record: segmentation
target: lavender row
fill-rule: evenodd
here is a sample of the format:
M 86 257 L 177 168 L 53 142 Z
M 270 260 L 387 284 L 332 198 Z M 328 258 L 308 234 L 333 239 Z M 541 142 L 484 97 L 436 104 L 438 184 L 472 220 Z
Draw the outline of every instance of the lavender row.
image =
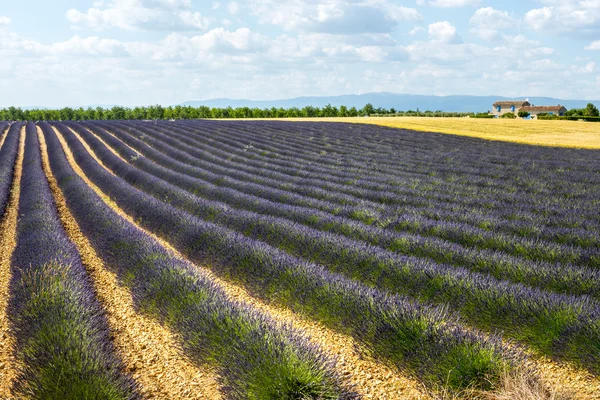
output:
M 18 152 L 20 132 L 23 124 L 19 123 L 15 123 L 10 126 L 4 142 L 0 150 L 0 215 L 3 215 L 7 204 L 10 193 L 10 189 L 13 178 L 14 167 Z
M 320 262 L 334 272 L 391 292 L 416 296 L 421 299 L 450 305 L 469 321 L 489 330 L 502 329 L 511 335 L 532 345 L 541 352 L 575 360 L 592 368 L 600 354 L 588 353 L 590 343 L 600 339 L 599 310 L 596 302 L 580 297 L 553 294 L 519 285 L 507 283 L 459 268 L 450 268 L 410 257 L 404 257 L 336 235 L 290 225 L 281 219 L 228 209 L 217 203 L 195 198 L 185 191 L 124 163 L 88 133 L 91 146 L 96 147 L 98 157 L 120 177 L 155 196 L 149 199 L 142 192 L 136 200 L 132 187 L 104 170 L 87 152 L 74 136 L 66 135 L 76 159 L 89 177 L 133 216 L 159 235 L 173 242 L 175 246 L 199 262 L 216 259 L 232 260 L 246 245 L 250 253 L 253 247 L 261 247 L 261 270 L 267 264 L 265 258 L 270 254 L 273 259 L 287 258 L 290 265 L 301 263 L 302 259 L 291 257 L 284 250 Z M 189 214 L 175 209 L 172 205 L 189 210 L 198 215 L 277 246 L 279 250 L 196 218 Z M 248 264 L 242 251 L 239 262 L 248 269 L 242 272 L 250 277 L 257 273 L 257 268 Z M 210 231 L 188 235 L 185 231 L 191 226 L 210 225 Z M 187 236 L 202 236 L 202 243 L 208 243 L 200 249 L 190 250 L 190 243 L 197 243 Z M 138 206 L 145 199 L 147 207 Z
M 392 176 L 386 176 L 380 181 L 377 176 L 373 176 L 374 170 L 372 163 L 373 157 L 378 159 L 377 166 L 394 154 L 385 151 L 380 146 L 376 152 L 366 154 L 365 159 L 370 163 L 366 164 L 351 164 L 354 160 L 361 157 L 368 142 L 363 140 L 363 148 L 355 149 L 345 157 L 341 158 L 336 149 L 330 157 L 332 145 L 326 142 L 327 156 L 314 153 L 324 149 L 317 147 L 304 155 L 313 142 L 313 135 L 307 141 L 304 137 L 298 138 L 291 135 L 285 135 L 286 131 L 281 129 L 275 131 L 270 128 L 278 126 L 274 124 L 265 124 L 258 126 L 260 132 L 253 134 L 246 124 L 229 124 L 222 122 L 211 125 L 218 129 L 219 140 L 234 145 L 228 152 L 235 151 L 243 146 L 244 155 L 250 155 L 254 157 L 280 160 L 279 165 L 289 166 L 290 161 L 307 160 L 306 168 L 311 169 L 314 163 L 321 167 L 329 163 L 337 169 L 342 167 L 345 172 L 351 168 L 350 164 L 360 166 L 359 175 L 353 184 L 367 188 L 385 190 L 385 188 L 394 189 L 394 186 L 399 186 L 398 175 L 404 180 L 407 176 L 415 176 L 420 179 L 427 179 L 428 175 L 422 171 L 431 169 L 431 165 L 415 165 L 420 159 L 415 158 L 412 163 L 402 159 L 395 159 L 383 165 L 387 175 L 393 172 Z M 210 130 L 202 129 L 205 124 L 160 124 L 164 126 L 186 127 L 191 132 L 199 133 L 209 138 L 214 135 Z M 498 179 L 488 179 L 476 183 L 480 194 L 490 187 L 496 187 Z M 467 182 L 461 181 L 461 186 L 474 184 L 475 177 L 474 173 L 482 172 L 471 168 Z M 444 186 L 453 184 L 437 178 L 436 190 L 446 190 Z M 311 124 L 302 124 L 302 136 L 308 135 Z M 452 177 L 458 177 L 456 165 L 452 165 Z M 356 135 L 347 135 L 342 143 L 345 143 Z M 330 124 L 329 133 L 336 130 L 335 124 Z M 436 166 L 435 170 L 439 173 L 448 172 Z M 414 146 L 412 146 L 410 156 L 414 154 Z M 373 181 L 382 182 L 378 185 L 374 185 Z M 373 127 L 376 131 L 383 128 Z M 270 146 L 277 141 L 277 146 Z M 506 172 L 506 165 L 501 172 Z M 282 157 L 283 153 L 290 157 Z M 388 184 L 384 187 L 381 183 Z
M 127 399 L 140 398 L 132 379 L 123 373 L 123 366 L 112 344 L 107 322 L 100 305 L 95 297 L 94 290 L 74 244 L 70 241 L 60 222 L 50 190 L 42 169 L 35 124 L 29 123 L 27 127 L 22 177 L 20 184 L 21 192 L 18 212 L 17 245 L 12 257 L 12 277 L 10 285 L 12 295 L 9 301 L 9 317 L 16 339 L 15 356 L 23 366 L 16 378 L 13 391 L 18 396 L 45 399 L 67 399 L 84 398 Z
M 461 228 L 468 229 L 458 235 L 445 234 L 444 239 L 449 240 L 462 245 L 506 251 L 513 255 L 520 256 L 524 255 L 530 258 L 539 256 L 543 260 L 551 262 L 561 262 L 566 263 L 579 262 L 593 266 L 598 262 L 597 249 L 590 245 L 589 249 L 583 250 L 568 244 L 559 244 L 541 240 L 525 239 L 515 235 L 494 235 L 479 228 L 473 228 L 463 224 Z M 368 222 L 378 218 L 377 214 L 372 212 L 369 206 L 345 209 L 344 214 L 350 217 Z M 386 223 L 391 227 L 400 228 L 407 225 L 402 223 L 402 218 L 396 223 L 393 217 Z M 279 191 L 278 197 L 272 198 L 277 201 L 286 202 L 298 199 L 290 199 Z M 435 231 L 423 229 L 422 233 L 435 236 Z M 341 210 L 326 206 L 324 211 L 337 212 Z M 304 206 L 309 205 L 301 199 L 296 204 Z M 217 182 L 223 182 L 223 178 L 218 176 L 212 181 Z M 549 231 L 550 237 L 555 237 L 556 229 Z M 453 224 L 449 223 L 441 231 L 450 229 Z M 183 156 L 178 152 L 173 155 L 179 159 Z M 159 143 L 152 141 L 153 147 L 160 147 Z M 578 243 L 589 244 L 591 243 L 578 239 Z M 185 161 L 199 165 L 189 158 Z M 127 140 L 122 132 L 118 137 Z M 280 187 L 286 184 L 277 181 Z M 323 210 L 322 204 L 318 204 L 319 208 Z M 207 165 L 204 161 L 201 165 Z M 587 237 L 594 237 L 593 234 Z M 167 151 L 169 149 L 161 148 Z M 483 241 L 480 236 L 484 237 Z
M 523 237 L 528 237 L 550 241 L 556 240 L 561 244 L 588 247 L 594 246 L 598 241 L 598 237 L 594 232 L 575 227 L 570 228 L 563 223 L 558 226 L 543 227 L 533 223 L 541 224 L 545 221 L 532 217 L 528 221 L 525 216 L 514 209 L 511 210 L 511 217 L 518 217 L 519 221 L 501 221 L 502 216 L 488 210 L 479 217 L 468 217 L 473 215 L 473 210 L 466 208 L 461 208 L 459 212 L 442 211 L 437 207 L 430 211 L 418 208 L 419 212 L 426 215 L 433 215 L 437 220 L 466 223 L 488 230 L 501 231 L 511 235 Z M 322 202 L 312 202 L 306 198 L 287 196 L 280 191 L 274 193 L 260 185 L 255 185 L 246 181 L 255 177 L 249 174 L 245 175 L 237 175 L 240 179 L 226 179 L 222 176 L 226 174 L 232 175 L 231 170 L 216 170 L 214 175 L 206 170 L 211 167 L 204 163 L 196 165 L 204 166 L 202 170 L 195 169 L 192 175 L 230 186 L 252 194 L 259 194 L 266 193 L 267 198 L 285 203 L 312 207 L 322 210 L 335 213 L 339 212 L 334 205 L 328 206 Z M 118 127 L 112 125 L 112 131 L 118 134 L 119 138 L 140 151 L 158 152 L 121 131 Z M 188 168 L 193 168 L 194 159 L 181 151 L 163 146 L 156 142 L 152 142 L 155 147 L 159 148 L 167 154 L 172 154 L 178 159 L 186 159 Z M 358 219 L 376 219 L 381 217 L 372 212 L 366 213 L 359 208 L 346 209 L 345 214 Z M 413 208 L 399 217 L 391 217 L 385 224 L 390 224 L 397 218 L 401 222 L 417 210 Z M 267 182 L 273 186 L 278 184 L 282 187 L 288 185 L 275 181 Z M 567 225 L 576 225 L 576 221 L 572 220 Z M 572 213 L 568 218 L 575 218 L 576 213 Z M 149 157 L 156 157 L 152 153 Z
M 53 130 L 46 124 L 41 124 L 51 156 L 51 166 L 73 214 L 96 250 L 123 283 L 130 288 L 137 306 L 144 312 L 161 319 L 179 334 L 186 353 L 195 363 L 212 365 L 216 368 L 227 398 L 239 399 L 285 397 L 297 392 L 304 393 L 306 398 L 343 399 L 356 397 L 345 386 L 333 370 L 331 362 L 288 325 L 281 327 L 269 318 L 245 305 L 230 300 L 205 272 L 168 251 L 148 235 L 119 216 L 96 195 L 72 169 Z
M 284 181 L 280 181 L 241 171 L 211 162 L 209 153 L 204 157 L 195 157 L 187 152 L 188 147 L 179 145 L 176 141 L 164 142 L 151 136 L 146 128 L 136 129 L 131 128 L 126 132 L 114 125 L 110 125 L 94 122 L 94 126 L 99 126 L 107 129 L 125 143 L 138 149 L 142 148 L 148 151 L 160 152 L 184 163 L 195 167 L 198 174 L 205 174 L 208 180 L 225 185 L 229 185 L 239 182 L 244 182 L 251 186 L 257 194 L 271 187 L 278 189 L 275 200 L 284 203 L 311 207 L 337 214 L 343 213 L 350 214 L 360 209 L 349 206 L 344 206 L 291 192 L 291 186 Z
M 346 194 L 362 197 L 369 199 L 381 197 L 385 201 L 393 204 L 394 200 L 393 194 L 396 193 L 401 196 L 406 193 L 406 189 L 396 183 L 392 185 L 376 185 L 372 183 L 374 176 L 368 176 L 365 186 L 361 188 L 360 178 L 366 174 L 373 173 L 372 169 L 352 174 L 341 171 L 342 175 L 338 180 L 331 176 L 327 168 L 321 169 L 320 164 L 314 162 L 309 165 L 298 164 L 296 159 L 289 159 L 282 162 L 280 166 L 273 165 L 271 159 L 265 164 L 257 159 L 250 159 L 245 163 L 272 170 L 277 170 L 282 173 L 297 176 L 299 172 L 307 178 L 326 179 L 331 186 L 334 181 L 338 183 L 337 189 L 341 191 L 346 190 Z M 447 187 L 453 192 L 444 197 L 440 195 L 444 188 L 436 185 L 436 192 L 429 194 L 434 200 L 460 202 L 469 192 L 461 193 L 462 188 L 466 185 L 455 185 L 451 183 Z M 477 201 L 482 204 L 501 204 L 505 201 L 511 201 L 514 197 L 502 191 L 495 190 L 490 197 Z M 235 152 L 236 148 L 227 145 L 226 132 L 221 132 L 219 136 L 219 143 L 210 143 L 210 145 L 225 149 L 227 154 Z M 541 205 L 546 208 L 550 206 L 560 207 L 562 199 L 558 198 L 553 203 Z M 255 148 L 245 147 L 244 152 L 240 152 L 240 156 L 253 152 Z M 189 134 L 178 137 L 182 140 L 195 140 Z M 477 191 L 478 197 L 483 197 L 484 193 L 479 188 Z M 552 199 L 548 196 L 544 196 L 542 200 L 547 201 Z M 407 175 L 407 171 L 400 171 L 403 177 Z M 353 183 L 350 189 L 347 184 L 348 180 Z M 398 179 L 397 173 L 393 178 Z M 310 175 L 309 170 L 315 172 Z M 474 204 L 478 203 L 471 200 Z
M 360 150 L 373 154 L 383 154 L 390 162 L 384 166 L 394 166 L 398 159 L 408 156 L 411 161 L 419 160 L 428 161 L 421 156 L 430 153 L 432 149 L 437 153 L 451 150 L 454 157 L 461 157 L 456 151 L 458 147 L 465 144 L 471 148 L 466 158 L 472 159 L 472 164 L 463 165 L 464 171 L 470 171 L 470 167 L 493 166 L 498 165 L 500 169 L 513 162 L 515 154 L 522 164 L 531 162 L 542 163 L 546 166 L 559 166 L 565 162 L 569 162 L 579 170 L 588 170 L 593 164 L 579 149 L 554 149 L 546 147 L 524 146 L 518 144 L 491 142 L 479 139 L 432 133 L 417 132 L 370 125 L 335 123 L 304 123 L 273 121 L 246 121 L 242 123 L 230 121 L 204 121 L 200 124 L 196 121 L 179 121 L 174 124 L 167 122 L 160 123 L 169 126 L 185 126 L 196 130 L 219 131 L 223 133 L 232 132 L 242 132 L 237 137 L 251 138 L 259 140 L 268 132 L 278 148 L 289 144 L 306 146 L 298 150 L 302 152 L 304 148 L 318 151 L 327 146 L 337 153 L 344 154 L 352 160 L 369 160 Z M 407 143 L 411 151 L 398 152 Z M 486 176 L 493 176 L 489 171 L 479 171 Z M 508 153 L 502 148 L 508 148 Z M 319 145 L 310 146 L 314 143 Z
M 248 155 L 254 153 L 262 158 L 267 158 L 278 165 L 287 166 L 286 155 L 294 161 L 306 161 L 309 168 L 321 168 L 327 165 L 332 167 L 321 170 L 317 169 L 313 171 L 321 172 L 342 173 L 350 171 L 361 173 L 365 172 L 365 164 L 356 160 L 368 162 L 367 174 L 375 172 L 374 166 L 381 166 L 383 171 L 390 172 L 399 172 L 405 175 L 409 172 L 405 168 L 415 166 L 400 160 L 383 163 L 384 159 L 378 160 L 378 164 L 372 164 L 372 155 L 390 157 L 392 153 L 382 151 L 382 147 L 375 147 L 371 152 L 367 149 L 369 142 L 363 141 L 360 146 L 355 147 L 349 151 L 340 151 L 340 143 L 346 144 L 356 135 L 346 136 L 343 141 L 336 139 L 336 146 L 324 141 L 319 145 L 313 145 L 315 136 L 310 136 L 307 141 L 304 137 L 314 132 L 309 128 L 314 124 L 302 124 L 302 132 L 292 126 L 292 132 L 303 134 L 300 139 L 292 135 L 286 135 L 287 131 L 279 128 L 279 123 L 260 124 L 253 127 L 260 132 L 254 132 L 249 129 L 249 124 L 233 124 L 219 121 L 206 123 L 201 125 L 192 123 L 159 124 L 170 129 L 174 127 L 186 129 L 187 131 L 210 137 L 216 130 L 219 134 L 220 141 L 230 145 L 227 151 L 234 151 L 238 148 L 243 148 Z M 334 132 L 339 125 L 330 123 L 326 132 Z M 343 164 L 344 171 L 335 171 Z M 423 172 L 416 171 L 417 175 L 426 176 Z M 371 127 L 376 131 L 387 128 Z M 372 182 L 362 178 L 365 184 Z M 353 129 L 357 125 L 350 125 Z M 317 165 L 309 165 L 316 162 Z
M 415 132 L 384 127 L 347 124 L 296 123 L 251 121 L 242 123 L 221 121 L 198 123 L 181 121 L 174 124 L 162 123 L 168 126 L 185 126 L 196 131 L 218 130 L 220 135 L 238 132 L 233 138 L 238 140 L 249 138 L 264 146 L 266 133 L 270 144 L 278 143 L 273 148 L 281 150 L 268 155 L 276 157 L 283 148 L 290 149 L 292 156 L 297 153 L 301 158 L 307 148 L 317 152 L 325 146 L 333 152 L 333 165 L 344 155 L 344 161 L 371 162 L 374 155 L 377 161 L 373 166 L 381 166 L 383 171 L 395 171 L 403 174 L 409 172 L 406 168 L 415 167 L 411 172 L 416 172 L 431 169 L 432 163 L 436 163 L 435 169 L 441 173 L 465 174 L 474 178 L 478 175 L 493 179 L 485 181 L 486 185 L 504 181 L 512 183 L 510 177 L 503 174 L 509 166 L 514 165 L 515 158 L 519 160 L 519 164 L 524 167 L 543 165 L 543 169 L 534 169 L 537 174 L 551 172 L 567 173 L 567 179 L 580 181 L 582 177 L 592 177 L 598 167 L 586 156 L 581 157 L 581 150 L 565 149 L 554 149 L 505 143 L 500 144 L 479 139 L 431 133 Z M 448 166 L 447 160 L 470 161 Z M 468 155 L 458 150 L 465 145 L 470 149 Z M 328 163 L 327 157 L 319 157 L 321 162 Z M 318 142 L 320 146 L 310 146 L 321 138 L 325 139 Z M 564 169 L 564 163 L 569 163 L 569 169 Z M 512 172 L 519 172 L 519 168 L 513 168 Z M 527 170 L 525 175 L 530 175 L 531 170 Z M 440 156 L 431 157 L 432 153 Z
M 134 188 L 120 178 L 112 175 L 101 167 L 87 152 L 73 135 L 66 136 L 77 162 L 91 180 L 116 202 L 122 208 L 146 228 L 164 238 L 193 261 L 210 267 L 216 272 L 243 285 L 254 295 L 267 301 L 284 305 L 318 320 L 333 328 L 351 335 L 377 355 L 400 368 L 410 370 L 433 387 L 447 384 L 456 389 L 470 384 L 487 387 L 498 379 L 498 368 L 506 366 L 512 356 L 506 355 L 495 338 L 488 339 L 459 328 L 442 309 L 425 306 L 398 296 L 389 296 L 377 290 L 325 270 L 321 267 L 292 256 L 265 244 L 209 222 L 194 217 Z M 474 370 L 470 367 L 473 357 L 481 363 Z
M 443 241 L 382 229 L 310 209 L 272 202 L 227 188 L 223 188 L 185 174 L 190 171 L 185 165 L 172 159 L 149 152 L 157 163 L 139 156 L 116 138 L 97 126 L 70 124 L 71 128 L 78 132 L 105 164 L 115 171 L 119 171 L 129 183 L 160 198 L 169 198 L 168 202 L 202 217 L 243 232 L 259 231 L 262 235 L 256 238 L 268 241 L 270 237 L 286 241 L 285 248 L 290 250 L 290 245 L 314 257 L 319 253 L 313 250 L 316 244 L 305 245 L 306 237 L 313 241 L 322 235 L 316 230 L 308 230 L 290 222 L 302 224 L 321 231 L 336 233 L 399 253 L 407 255 L 416 255 L 490 274 L 499 279 L 505 279 L 557 292 L 573 294 L 587 294 L 600 299 L 600 271 L 592 271 L 580 266 L 575 267 L 547 264 L 521 258 L 516 258 L 492 251 L 471 249 Z M 124 158 L 130 160 L 130 164 L 152 176 L 144 175 L 144 179 L 139 178 L 134 169 L 126 165 L 103 146 L 84 126 L 90 129 Z M 212 201 L 204 201 L 168 187 L 159 187 L 153 177 L 157 177 L 197 196 Z M 246 213 L 224 207 L 223 203 L 259 213 Z M 345 246 L 355 249 L 358 244 L 349 243 Z M 274 219 L 266 216 L 280 217 Z M 346 251 L 337 247 L 340 252 Z
M 178 147 L 194 156 L 208 158 L 213 162 L 230 167 L 234 166 L 244 171 L 271 177 L 277 180 L 282 180 L 295 183 L 292 190 L 324 200 L 336 201 L 341 204 L 348 204 L 352 205 L 361 204 L 377 208 L 381 206 L 378 202 L 389 203 L 399 203 L 402 207 L 411 206 L 428 206 L 432 208 L 452 208 L 452 201 L 462 201 L 460 196 L 449 197 L 445 196 L 439 197 L 439 201 L 435 201 L 434 194 L 425 197 L 421 195 L 422 187 L 418 189 L 402 188 L 409 193 L 403 196 L 397 196 L 390 192 L 377 192 L 354 189 L 347 184 L 353 180 L 334 184 L 324 181 L 324 176 L 318 176 L 312 179 L 303 179 L 298 181 L 294 175 L 301 174 L 301 169 L 294 170 L 292 175 L 280 174 L 271 170 L 247 166 L 253 161 L 243 162 L 231 162 L 232 155 L 225 151 L 220 151 L 219 157 L 215 157 L 215 151 L 211 152 L 202 151 L 184 135 L 167 132 L 167 135 L 161 134 L 159 139 L 167 141 L 172 146 L 181 146 L 181 142 L 188 142 L 192 148 L 184 146 Z M 506 213 L 508 217 L 512 214 L 517 206 L 520 212 L 540 211 L 545 214 L 554 213 L 563 218 L 571 216 L 570 212 L 561 208 L 557 210 L 552 209 L 552 204 L 545 204 L 541 206 L 529 206 L 527 201 L 517 205 L 511 204 Z M 487 209 L 502 206 L 496 201 L 480 201 L 470 200 L 466 203 L 472 207 L 480 203 L 479 208 Z M 598 219 L 594 208 L 591 208 L 591 219 Z M 147 134 L 156 136 L 156 129 L 144 132 Z M 212 140 L 210 145 L 215 146 L 221 145 Z M 299 190 L 308 190 L 308 193 L 299 192 Z M 176 139 L 168 138 L 175 135 Z M 510 196 L 513 201 L 515 196 Z M 239 152 L 240 156 L 245 152 Z

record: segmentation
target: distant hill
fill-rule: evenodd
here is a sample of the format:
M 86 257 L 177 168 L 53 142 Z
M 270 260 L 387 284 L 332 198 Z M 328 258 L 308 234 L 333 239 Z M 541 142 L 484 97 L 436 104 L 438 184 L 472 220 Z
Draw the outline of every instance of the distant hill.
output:
M 422 111 L 429 110 L 433 111 L 440 110 L 450 112 L 484 112 L 492 109 L 492 104 L 497 100 L 520 99 L 529 99 L 530 103 L 537 105 L 563 105 L 567 108 L 583 108 L 590 102 L 600 106 L 600 100 L 568 100 L 545 97 L 519 96 L 512 98 L 500 96 L 473 96 L 463 95 L 441 96 L 418 95 L 385 93 L 381 92 L 356 95 L 347 95 L 328 97 L 299 97 L 291 99 L 262 101 L 258 100 L 234 99 L 223 98 L 198 101 L 188 101 L 181 105 L 197 107 L 204 105 L 210 107 L 225 108 L 230 106 L 234 108 L 241 107 L 255 107 L 262 108 L 281 107 L 285 108 L 311 106 L 322 107 L 328 104 L 338 107 L 342 105 L 353 107 L 362 108 L 365 104 L 370 103 L 375 107 L 393 108 L 404 111 L 418 109 Z

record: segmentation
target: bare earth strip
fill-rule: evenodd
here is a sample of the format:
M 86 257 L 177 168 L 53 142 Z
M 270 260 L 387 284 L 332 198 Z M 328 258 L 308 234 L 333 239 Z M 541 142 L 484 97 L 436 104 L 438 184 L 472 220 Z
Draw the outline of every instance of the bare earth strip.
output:
M 397 373 L 387 369 L 377 370 L 381 366 L 371 360 L 362 360 L 355 350 L 352 338 L 339 334 L 319 325 L 314 321 L 307 320 L 285 308 L 267 306 L 253 298 L 242 288 L 236 285 L 230 285 L 208 271 L 215 280 L 221 282 L 231 297 L 251 304 L 255 307 L 275 316 L 282 321 L 293 321 L 294 326 L 302 329 L 309 334 L 313 341 L 323 348 L 328 349 L 340 357 L 340 370 L 347 374 L 356 373 L 359 380 L 371 380 L 375 382 L 381 381 L 381 376 L 389 376 L 392 381 L 397 380 L 397 387 L 398 393 L 406 393 L 407 398 L 419 398 L 423 394 L 417 394 L 418 384 L 399 377 Z M 558 398 L 591 399 L 600 399 L 600 379 L 587 371 L 569 364 L 556 362 L 547 358 L 531 355 L 533 364 L 540 373 L 542 379 L 554 392 Z M 519 378 L 511 377 L 505 382 L 506 387 L 500 389 L 498 393 L 480 396 L 495 399 L 537 399 L 536 395 L 516 394 L 515 391 L 522 390 L 528 385 L 519 385 Z M 382 381 L 379 385 L 369 385 L 362 391 L 368 399 L 370 394 L 375 398 L 387 398 L 384 387 L 391 383 Z M 170 245 L 161 239 L 156 238 L 165 246 L 177 253 Z M 103 142 L 108 149 L 118 156 L 110 146 Z M 404 392 L 400 391 L 400 387 L 406 387 Z M 111 204 L 113 208 L 119 208 L 115 204 Z M 86 146 L 92 155 L 94 152 Z M 83 139 L 76 135 L 82 143 Z
M 12 254 L 16 246 L 16 232 L 18 216 L 18 206 L 20 194 L 20 184 L 24 154 L 25 134 L 25 126 L 20 133 L 20 138 L 18 154 L 15 163 L 10 195 L 5 213 L 0 226 L 0 399 L 10 399 L 12 382 L 18 373 L 18 366 L 14 357 L 14 340 L 9 330 L 9 322 L 7 312 L 7 307 L 10 295 L 11 261 Z
M 119 285 L 116 275 L 107 270 L 87 239 L 83 234 L 67 206 L 66 201 L 51 171 L 44 137 L 38 127 L 44 170 L 56 203 L 60 218 L 70 238 L 76 245 L 79 251 L 84 265 L 89 273 L 98 297 L 106 313 L 114 342 L 127 368 L 137 382 L 141 384 L 143 393 L 146 398 L 168 399 L 217 399 L 221 398 L 215 376 L 212 372 L 195 366 L 183 356 L 173 334 L 154 320 L 136 313 L 130 291 Z
M 94 159 L 97 162 L 101 165 L 110 173 L 114 176 L 115 175 L 112 171 L 105 167 L 101 160 L 99 159 L 86 142 L 82 140 L 80 136 L 72 129 L 68 126 L 68 130 L 79 139 L 83 146 L 87 151 Z
M 401 375 L 395 370 L 369 357 L 362 355 L 358 349 L 358 345 L 352 337 L 338 333 L 316 322 L 303 318 L 287 309 L 266 304 L 251 296 L 247 291 L 240 287 L 223 280 L 215 275 L 209 269 L 203 268 L 218 285 L 232 298 L 240 302 L 248 304 L 283 324 L 289 324 L 303 331 L 309 339 L 331 355 L 339 360 L 336 368 L 366 398 L 379 399 L 416 399 L 430 399 L 421 389 L 421 384 L 417 381 Z M 158 241 L 166 248 L 173 252 L 178 258 L 187 259 L 168 243 L 140 227 L 135 222 L 130 216 L 123 211 L 96 186 L 86 176 L 76 163 L 62 135 L 55 129 L 69 162 L 78 175 L 115 211 Z

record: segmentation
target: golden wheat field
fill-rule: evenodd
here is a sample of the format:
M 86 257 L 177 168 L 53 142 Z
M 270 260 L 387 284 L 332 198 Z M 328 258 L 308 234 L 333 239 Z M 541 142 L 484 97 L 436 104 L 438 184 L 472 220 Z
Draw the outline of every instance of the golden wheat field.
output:
M 600 149 L 600 124 L 587 122 L 556 120 L 524 120 L 460 118 L 395 117 L 378 117 L 360 118 L 314 118 L 315 121 L 324 121 L 371 124 L 420 131 L 436 132 L 483 138 L 483 139 L 507 141 L 526 144 L 579 148 Z M 310 120 L 303 117 L 302 121 Z

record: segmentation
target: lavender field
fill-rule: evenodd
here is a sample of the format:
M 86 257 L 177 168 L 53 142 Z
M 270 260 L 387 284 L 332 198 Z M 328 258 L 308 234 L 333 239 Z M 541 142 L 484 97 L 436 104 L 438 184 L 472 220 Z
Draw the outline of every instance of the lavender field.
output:
M 600 398 L 600 152 L 593 150 L 542 147 L 358 124 L 309 122 L 200 120 L 196 121 L 117 121 L 0 123 L 0 210 L 2 214 L 0 273 L 0 398 L 73 399 L 199 398 L 221 399 L 411 399 L 444 398 L 519 399 Z

